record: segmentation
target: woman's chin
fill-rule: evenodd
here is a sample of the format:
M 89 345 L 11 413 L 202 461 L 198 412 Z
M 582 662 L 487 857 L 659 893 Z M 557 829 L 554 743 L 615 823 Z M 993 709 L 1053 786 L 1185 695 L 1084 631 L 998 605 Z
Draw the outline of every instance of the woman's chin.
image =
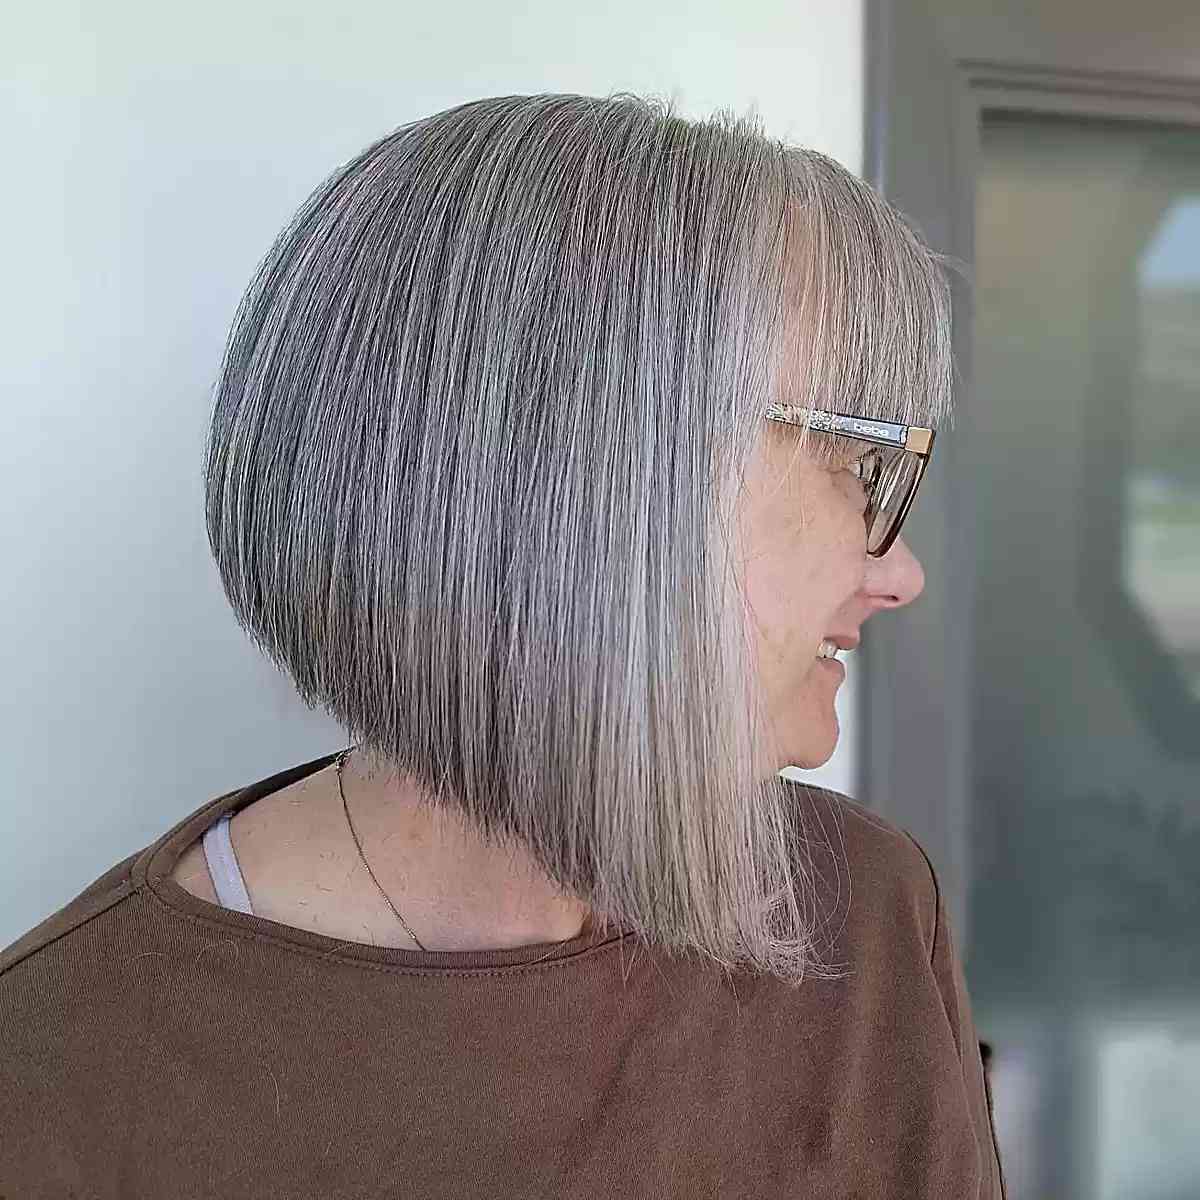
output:
M 831 759 L 836 749 L 840 734 L 840 727 L 836 714 L 831 712 L 828 724 L 820 728 L 815 721 L 802 735 L 791 740 L 787 761 L 780 766 L 790 766 L 802 769 L 815 769 L 824 765 Z
M 793 755 L 788 762 L 783 765 L 806 770 L 812 770 L 824 766 L 833 756 L 832 748 L 828 753 L 818 754 Z

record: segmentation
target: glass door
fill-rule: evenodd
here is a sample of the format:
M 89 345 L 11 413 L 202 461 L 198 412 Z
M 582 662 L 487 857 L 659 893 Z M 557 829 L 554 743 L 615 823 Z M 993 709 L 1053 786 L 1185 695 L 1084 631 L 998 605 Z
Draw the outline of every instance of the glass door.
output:
M 972 751 L 968 977 L 980 1032 L 996 1049 L 991 1072 L 1002 1158 L 1012 1200 L 1181 1200 L 1200 1197 L 1200 128 L 984 110 L 978 166 L 973 407 L 966 477 L 973 479 L 975 520 L 970 721 Z

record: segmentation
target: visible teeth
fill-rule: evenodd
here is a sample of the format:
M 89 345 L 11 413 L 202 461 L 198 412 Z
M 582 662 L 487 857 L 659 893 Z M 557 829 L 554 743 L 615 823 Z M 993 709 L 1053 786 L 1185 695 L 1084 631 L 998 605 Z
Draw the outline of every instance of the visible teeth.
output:
M 822 658 L 835 658 L 838 652 L 838 648 L 835 643 L 828 639 L 823 639 L 817 657 Z

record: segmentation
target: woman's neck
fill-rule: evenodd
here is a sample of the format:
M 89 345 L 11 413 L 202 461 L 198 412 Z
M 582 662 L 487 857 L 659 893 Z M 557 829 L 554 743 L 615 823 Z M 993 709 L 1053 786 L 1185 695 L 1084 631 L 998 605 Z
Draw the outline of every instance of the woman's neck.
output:
M 506 948 L 569 940 L 587 929 L 588 906 L 562 892 L 537 867 L 528 852 L 503 850 L 485 844 L 453 810 L 438 810 L 421 802 L 418 791 L 394 777 L 365 775 L 352 753 L 342 767 L 342 785 L 350 817 L 378 888 L 363 863 L 346 819 L 334 764 L 241 810 L 230 823 L 234 847 L 256 914 L 347 940 L 416 949 L 415 944 L 380 893 L 381 887 L 425 949 L 457 951 Z

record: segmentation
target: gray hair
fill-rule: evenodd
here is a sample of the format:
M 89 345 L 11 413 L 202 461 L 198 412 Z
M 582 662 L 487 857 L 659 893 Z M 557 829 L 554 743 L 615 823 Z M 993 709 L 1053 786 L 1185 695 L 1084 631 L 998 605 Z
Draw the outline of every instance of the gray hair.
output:
M 744 965 L 789 981 L 838 975 L 820 956 L 819 898 L 807 851 L 812 832 L 799 789 L 759 764 L 766 719 L 757 691 L 740 581 L 738 498 L 747 466 L 763 439 L 764 407 L 786 382 L 790 401 L 930 425 L 949 413 L 950 361 L 947 293 L 935 256 L 876 193 L 828 157 L 767 139 L 754 116 L 685 120 L 660 99 L 544 94 L 480 99 L 405 125 L 373 144 L 320 185 L 273 245 L 239 306 L 221 371 L 205 462 L 207 534 L 237 621 L 293 679 L 304 702 L 332 714 L 371 757 L 416 781 L 433 804 L 454 803 L 488 841 L 524 845 L 552 880 L 589 903 L 597 926 L 624 925 L 671 952 L 696 951 L 728 971 Z

